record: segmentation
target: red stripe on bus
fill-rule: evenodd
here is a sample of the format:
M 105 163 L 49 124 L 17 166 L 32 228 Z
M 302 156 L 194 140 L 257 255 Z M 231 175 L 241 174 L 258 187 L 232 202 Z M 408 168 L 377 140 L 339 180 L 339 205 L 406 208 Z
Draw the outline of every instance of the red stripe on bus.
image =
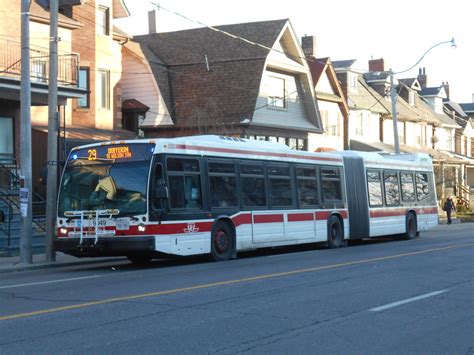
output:
M 239 227 L 240 225 L 247 224 L 251 224 L 251 214 L 249 213 L 243 213 L 245 214 L 240 214 L 232 218 L 232 220 L 234 224 L 235 227 Z
M 288 214 L 288 222 L 307 221 L 313 221 L 314 219 L 314 214 L 312 213 L 299 213 L 295 214 Z
M 370 211 L 370 217 L 384 217 L 399 216 L 403 216 L 407 214 L 407 212 L 412 208 L 395 208 L 397 209 L 381 210 L 374 210 Z M 419 208 L 413 208 L 417 214 L 436 214 L 439 212 L 438 211 L 437 207 L 421 207 Z
M 325 220 L 329 219 L 330 216 L 336 212 L 334 211 L 322 211 L 320 212 L 315 212 L 316 218 L 316 220 Z M 338 210 L 337 213 L 338 214 L 344 219 L 348 218 L 348 212 L 345 210 Z
M 281 214 L 270 214 L 268 215 L 254 215 L 253 222 L 256 223 L 272 223 L 283 222 L 284 220 L 283 215 Z
M 192 146 L 184 144 L 178 144 L 174 145 L 170 145 L 170 149 L 196 150 L 212 152 L 240 154 L 253 155 L 267 156 L 274 157 L 282 157 L 303 159 L 319 161 L 327 161 L 342 162 L 341 158 L 333 157 L 326 157 L 310 156 L 300 155 L 292 153 L 277 153 L 256 151 L 235 149 L 225 148 L 220 148 L 200 146 Z

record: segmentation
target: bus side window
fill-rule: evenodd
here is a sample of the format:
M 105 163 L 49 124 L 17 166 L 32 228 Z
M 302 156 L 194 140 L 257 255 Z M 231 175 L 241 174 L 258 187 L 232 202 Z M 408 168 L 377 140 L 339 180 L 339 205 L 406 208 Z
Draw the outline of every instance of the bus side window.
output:
M 415 200 L 415 188 L 414 183 L 413 174 L 409 172 L 401 172 L 400 174 L 401 186 L 402 197 L 402 201 L 406 202 L 410 202 Z
M 169 195 L 168 190 L 165 184 L 165 181 L 163 175 L 163 167 L 161 163 L 157 163 L 154 168 L 153 183 L 153 196 L 152 201 L 154 209 L 162 209 L 164 206 L 164 200 L 168 199 Z
M 198 209 L 202 208 L 202 202 L 201 185 L 199 164 L 199 160 L 193 159 L 167 158 L 167 168 L 169 179 L 169 185 L 170 205 L 172 209 L 184 209 L 182 208 Z
M 320 169 L 321 173 L 322 187 L 323 197 L 324 201 L 342 200 L 340 171 L 339 168 L 325 167 Z
M 398 180 L 398 174 L 395 172 L 384 171 L 383 175 L 385 191 L 385 201 L 387 206 L 399 205 L 400 201 L 399 185 Z
M 419 201 L 425 199 L 426 197 L 430 195 L 429 182 L 428 178 L 428 174 L 424 173 L 417 173 L 415 174 L 416 184 L 417 198 Z
M 383 204 L 382 192 L 381 181 L 380 171 L 376 170 L 368 169 L 367 172 L 368 194 L 369 200 L 369 204 L 371 207 L 376 206 L 382 206 Z

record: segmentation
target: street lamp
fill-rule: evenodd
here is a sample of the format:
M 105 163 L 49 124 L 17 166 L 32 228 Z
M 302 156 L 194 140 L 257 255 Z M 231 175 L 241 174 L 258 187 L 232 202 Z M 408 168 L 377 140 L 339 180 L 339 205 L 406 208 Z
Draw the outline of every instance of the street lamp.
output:
M 418 65 L 431 50 L 438 46 L 445 44 L 450 44 L 452 48 L 457 48 L 453 37 L 451 40 L 438 43 L 429 48 L 420 58 L 414 65 L 407 69 L 399 72 L 395 72 L 391 69 L 389 70 L 390 80 L 390 91 L 392 111 L 393 124 L 394 138 L 394 142 L 395 154 L 400 154 L 400 149 L 398 131 L 398 118 L 397 107 L 396 103 L 397 95 L 395 88 L 394 79 L 394 75 L 404 73 L 411 70 Z

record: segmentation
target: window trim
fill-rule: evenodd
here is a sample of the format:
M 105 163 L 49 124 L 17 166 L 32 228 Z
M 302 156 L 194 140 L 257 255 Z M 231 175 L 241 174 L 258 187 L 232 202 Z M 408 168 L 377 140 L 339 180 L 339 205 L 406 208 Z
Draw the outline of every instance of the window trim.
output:
M 110 36 L 110 8 L 99 4 L 97 12 L 100 13 L 104 15 L 105 22 L 105 26 L 104 27 L 102 23 L 99 23 L 99 19 L 97 19 L 97 34 L 100 36 Z
M 99 95 L 99 103 L 98 108 L 101 110 L 110 110 L 111 107 L 110 102 L 111 87 L 110 78 L 110 71 L 107 69 L 98 69 L 99 77 L 99 88 L 100 86 Z M 106 74 L 106 85 L 105 89 L 102 86 L 102 74 Z M 103 90 L 105 90 L 105 104 L 103 101 L 102 103 L 102 98 Z
M 90 107 L 90 67 L 82 66 L 80 66 L 78 72 L 78 87 L 84 89 L 88 90 L 87 91 L 85 99 L 86 101 L 86 105 L 84 106 L 80 105 L 80 99 L 77 100 L 77 108 L 82 109 L 89 109 Z M 85 87 L 81 87 L 79 84 L 80 72 L 83 71 L 86 73 L 86 83 Z

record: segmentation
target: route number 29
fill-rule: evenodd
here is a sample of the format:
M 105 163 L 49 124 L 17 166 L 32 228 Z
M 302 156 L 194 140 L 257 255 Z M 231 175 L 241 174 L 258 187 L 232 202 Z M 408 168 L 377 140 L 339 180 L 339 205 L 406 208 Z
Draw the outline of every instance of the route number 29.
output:
M 96 160 L 97 158 L 97 153 L 96 149 L 91 149 L 89 150 L 88 151 L 88 160 Z

